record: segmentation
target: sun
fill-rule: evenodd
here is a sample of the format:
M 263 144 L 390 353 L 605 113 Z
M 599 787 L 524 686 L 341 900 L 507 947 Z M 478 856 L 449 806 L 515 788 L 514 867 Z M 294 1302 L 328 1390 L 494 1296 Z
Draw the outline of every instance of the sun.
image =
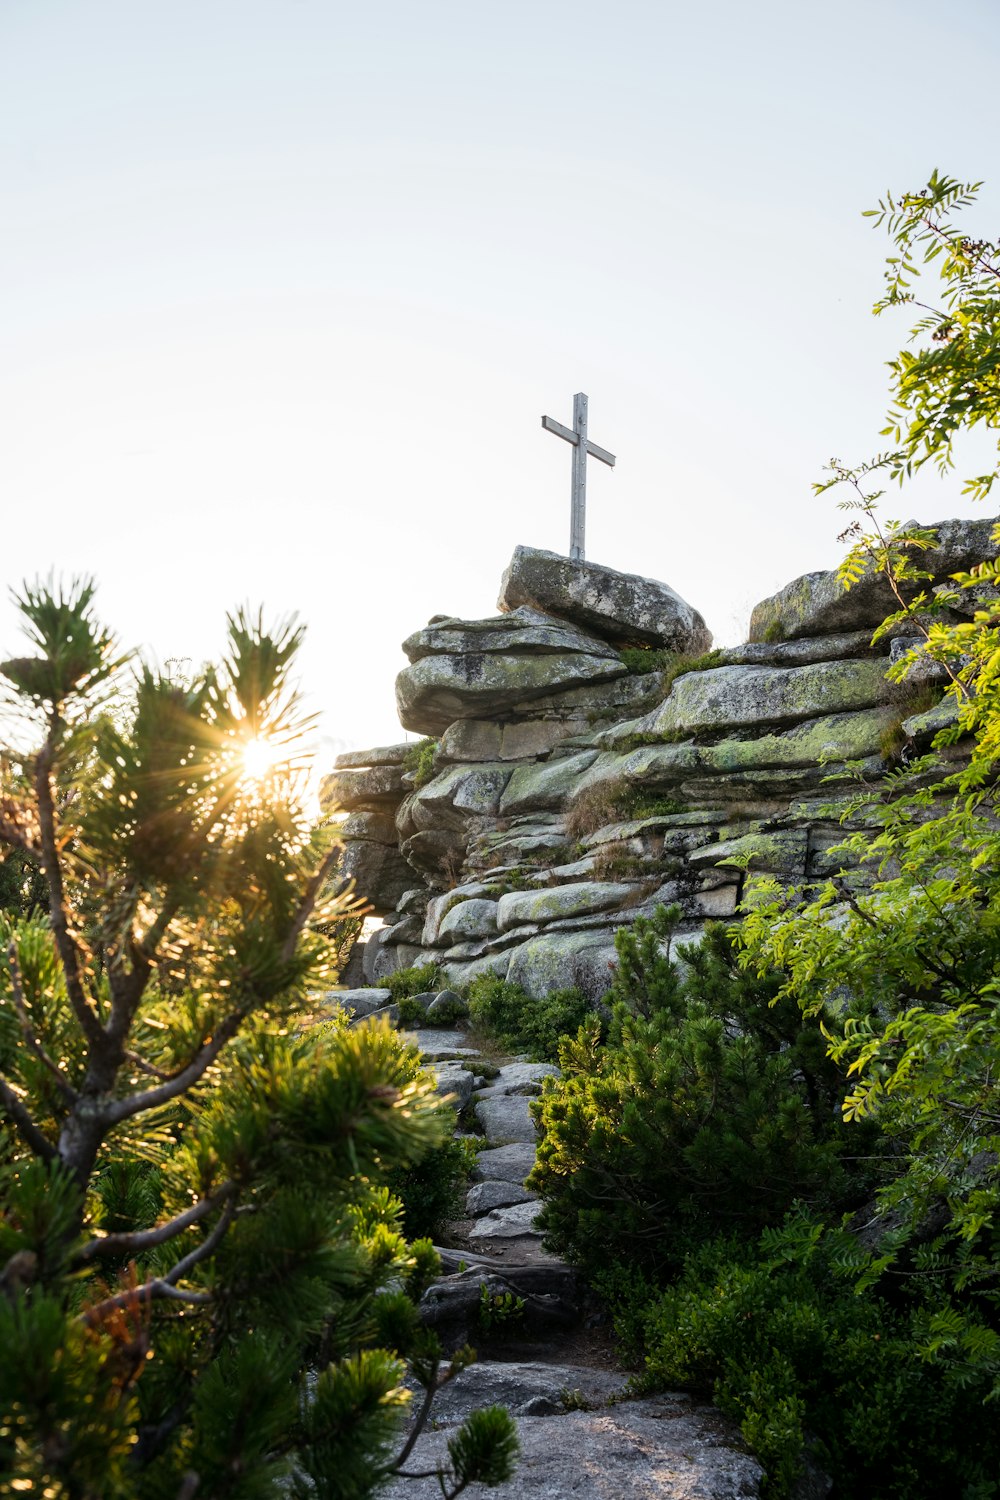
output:
M 240 754 L 243 766 L 242 779 L 254 783 L 263 782 L 274 769 L 281 757 L 281 748 L 272 741 L 255 737 L 244 742 L 240 748 Z

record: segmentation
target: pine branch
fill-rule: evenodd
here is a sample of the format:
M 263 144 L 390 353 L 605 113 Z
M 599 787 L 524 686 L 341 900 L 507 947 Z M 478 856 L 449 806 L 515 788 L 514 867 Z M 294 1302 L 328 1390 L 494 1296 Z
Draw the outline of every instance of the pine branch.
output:
M 13 1001 L 19 1017 L 22 1033 L 29 1048 L 52 1075 L 65 1100 L 71 1105 L 77 1102 L 79 1095 L 66 1078 L 62 1070 L 45 1049 L 34 1030 L 25 999 L 18 959 L 16 940 L 12 939 L 8 949 L 8 959 L 10 970 Z
M 233 1037 L 253 1006 L 246 1006 L 230 1013 L 217 1027 L 213 1036 L 184 1068 L 159 1085 L 143 1092 L 112 1102 L 103 1109 L 102 1117 L 109 1127 L 143 1112 L 169 1102 L 183 1093 L 201 1078 L 229 1040 Z
M 340 851 L 336 846 L 329 850 L 310 880 L 283 945 L 281 952 L 282 961 L 288 963 L 293 958 L 299 938 L 315 906 L 322 889 L 337 861 Z
M 152 1228 L 139 1231 L 117 1233 L 96 1237 L 81 1249 L 74 1258 L 74 1265 L 78 1266 L 106 1256 L 120 1256 L 136 1254 L 164 1243 L 204 1218 L 234 1194 L 237 1186 L 230 1178 L 214 1193 L 208 1195 L 174 1218 Z
M 8 1081 L 0 1075 L 0 1103 L 3 1107 L 26 1143 L 37 1157 L 50 1162 L 58 1155 L 56 1149 L 43 1133 L 31 1116 L 27 1109 Z
M 80 950 L 70 931 L 62 870 L 57 849 L 56 818 L 51 777 L 57 720 L 53 717 L 47 738 L 36 759 L 35 784 L 39 815 L 42 868 L 49 886 L 50 898 L 50 919 L 66 982 L 68 996 L 75 1015 L 90 1045 L 99 1048 L 105 1041 L 105 1035 L 99 1019 L 85 993 L 82 980 Z
M 216 1226 L 202 1243 L 181 1260 L 165 1275 L 105 1299 L 85 1310 L 80 1316 L 90 1327 L 99 1322 L 110 1312 L 133 1305 L 140 1300 L 171 1299 L 197 1305 L 207 1305 L 215 1300 L 212 1292 L 189 1292 L 177 1287 L 176 1283 L 187 1275 L 195 1266 L 213 1253 L 224 1236 L 234 1215 L 234 1205 L 230 1202 L 225 1207 Z

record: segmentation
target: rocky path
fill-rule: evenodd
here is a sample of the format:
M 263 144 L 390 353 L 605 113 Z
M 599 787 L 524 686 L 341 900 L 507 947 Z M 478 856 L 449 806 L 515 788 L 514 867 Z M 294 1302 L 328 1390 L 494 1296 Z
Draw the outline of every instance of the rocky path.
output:
M 537 1136 L 528 1103 L 556 1067 L 516 1059 L 498 1062 L 482 1056 L 467 1029 L 424 1029 L 407 1033 L 465 1116 L 471 1111 L 484 1140 L 466 1197 L 466 1217 L 449 1227 L 449 1245 L 439 1247 L 445 1274 L 427 1290 L 420 1308 L 425 1322 L 437 1331 L 447 1352 L 471 1342 L 481 1357 L 436 1396 L 429 1428 L 418 1440 L 406 1468 L 424 1474 L 447 1461 L 448 1436 L 474 1408 L 504 1404 L 517 1418 L 522 1453 L 513 1481 L 499 1492 L 476 1485 L 463 1492 L 473 1500 L 492 1494 L 558 1500 L 759 1500 L 763 1471 L 719 1412 L 675 1392 L 641 1400 L 628 1397 L 628 1374 L 612 1367 L 604 1334 L 587 1328 L 585 1293 L 573 1268 L 545 1250 L 537 1227 L 538 1199 L 522 1185 L 534 1162 Z M 398 1481 L 384 1492 L 388 1500 L 441 1500 L 437 1478 Z M 337 999 L 366 1013 L 388 1008 L 388 990 L 341 992 Z

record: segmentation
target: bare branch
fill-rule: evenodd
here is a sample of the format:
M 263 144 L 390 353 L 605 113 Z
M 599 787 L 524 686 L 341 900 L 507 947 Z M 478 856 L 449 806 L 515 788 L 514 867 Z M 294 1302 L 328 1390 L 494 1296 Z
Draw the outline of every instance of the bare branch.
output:
M 6 1079 L 0 1077 L 0 1103 L 25 1141 L 37 1157 L 50 1162 L 57 1156 L 56 1148 L 47 1138 L 32 1118 L 24 1104 Z
M 52 723 L 44 745 L 36 757 L 35 784 L 39 815 L 42 868 L 49 886 L 51 925 L 64 972 L 71 1006 L 86 1037 L 91 1044 L 99 1046 L 104 1039 L 104 1032 L 99 1019 L 85 993 L 82 980 L 80 950 L 70 931 L 62 872 L 56 841 L 56 819 L 51 776 L 56 725 Z
M 16 940 L 12 940 L 8 949 L 8 960 L 10 968 L 13 1001 L 19 1017 L 23 1036 L 28 1046 L 53 1076 L 60 1091 L 69 1104 L 75 1103 L 79 1096 L 62 1071 L 43 1046 L 34 1029 L 25 999 L 21 974 L 19 966 Z
M 158 1246 L 200 1221 L 234 1194 L 237 1183 L 228 1179 L 216 1192 L 205 1197 L 172 1219 L 146 1230 L 111 1234 L 96 1237 L 83 1247 L 74 1258 L 75 1266 L 106 1256 L 131 1255 Z
M 174 1075 L 155 1066 L 135 1051 L 126 1050 L 124 1054 L 125 1059 L 130 1062 L 141 1072 L 165 1082 L 170 1081 Z

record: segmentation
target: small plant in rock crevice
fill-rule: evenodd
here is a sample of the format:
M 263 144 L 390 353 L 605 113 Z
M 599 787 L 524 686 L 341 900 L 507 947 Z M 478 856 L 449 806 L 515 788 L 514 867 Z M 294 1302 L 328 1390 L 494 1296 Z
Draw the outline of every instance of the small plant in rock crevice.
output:
M 435 774 L 435 756 L 438 749 L 438 742 L 430 738 L 425 738 L 410 746 L 406 752 L 403 762 L 404 771 L 411 775 L 413 788 L 418 790 L 430 782 Z

